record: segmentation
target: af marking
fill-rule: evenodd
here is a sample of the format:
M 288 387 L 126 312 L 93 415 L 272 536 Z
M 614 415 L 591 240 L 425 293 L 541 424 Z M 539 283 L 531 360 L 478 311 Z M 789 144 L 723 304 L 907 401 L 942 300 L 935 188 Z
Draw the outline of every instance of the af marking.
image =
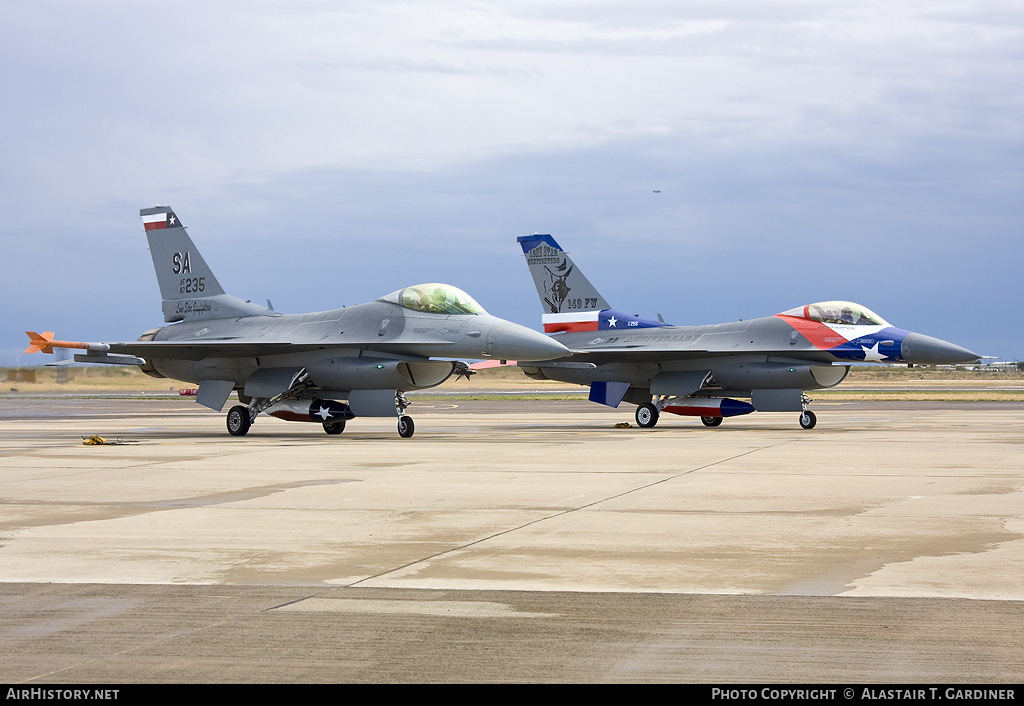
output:
M 205 291 L 205 275 L 204 277 L 192 278 L 184 278 L 180 280 L 180 293 L 183 294 L 200 293 Z

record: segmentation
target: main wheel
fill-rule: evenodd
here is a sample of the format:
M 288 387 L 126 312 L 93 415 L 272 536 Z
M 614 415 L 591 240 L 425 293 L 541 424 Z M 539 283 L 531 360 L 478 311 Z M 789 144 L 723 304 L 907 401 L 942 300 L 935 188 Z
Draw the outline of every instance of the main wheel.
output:
M 659 411 L 655 405 L 650 403 L 646 403 L 637 407 L 635 414 L 636 421 L 639 426 L 645 428 L 653 428 L 657 423 L 660 415 Z
M 811 429 L 815 427 L 816 423 L 816 415 L 811 411 L 807 410 L 802 413 L 799 419 L 800 426 L 804 429 Z
M 323 422 L 323 427 L 325 432 L 330 435 L 336 435 L 340 434 L 344 431 L 346 424 L 346 420 L 339 420 L 341 421 L 329 422 Z
M 252 425 L 248 408 L 239 404 L 230 409 L 227 414 L 226 423 L 229 434 L 236 436 L 242 436 L 246 435 Z
M 415 428 L 414 422 L 411 417 L 402 415 L 398 421 L 398 429 L 399 435 L 403 438 L 409 438 L 413 436 Z
M 709 416 L 701 416 L 700 419 L 703 424 L 708 427 L 716 427 L 722 424 L 723 420 L 723 417 Z

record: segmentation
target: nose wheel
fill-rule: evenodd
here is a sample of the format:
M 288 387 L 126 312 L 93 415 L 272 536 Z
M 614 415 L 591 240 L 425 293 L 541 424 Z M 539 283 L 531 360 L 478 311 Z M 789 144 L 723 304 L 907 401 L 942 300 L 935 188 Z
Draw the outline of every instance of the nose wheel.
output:
M 799 419 L 800 427 L 807 430 L 815 428 L 816 423 L 816 415 L 808 409 L 808 405 L 813 401 L 806 395 L 802 395 L 801 402 L 802 411 Z
M 814 428 L 816 424 L 816 416 L 813 411 L 806 410 L 800 415 L 799 422 L 801 427 L 808 430 Z
M 398 417 L 398 432 L 401 438 L 411 438 L 415 430 L 415 425 L 413 419 L 405 414 L 405 411 L 411 403 L 400 391 L 396 391 L 395 396 L 395 406 Z

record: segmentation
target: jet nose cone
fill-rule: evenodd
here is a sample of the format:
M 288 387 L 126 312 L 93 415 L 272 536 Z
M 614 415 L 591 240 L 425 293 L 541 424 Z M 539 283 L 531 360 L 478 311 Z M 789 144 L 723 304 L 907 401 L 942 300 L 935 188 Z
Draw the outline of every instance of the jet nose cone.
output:
M 563 357 L 571 353 L 565 346 L 543 334 L 513 323 L 503 321 L 494 325 L 488 335 L 488 350 L 492 357 L 510 360 L 531 361 L 546 360 Z
M 910 333 L 903 340 L 901 346 L 901 356 L 906 363 L 921 364 L 953 364 L 970 362 L 980 358 L 980 356 L 964 348 L 933 337 L 916 333 Z

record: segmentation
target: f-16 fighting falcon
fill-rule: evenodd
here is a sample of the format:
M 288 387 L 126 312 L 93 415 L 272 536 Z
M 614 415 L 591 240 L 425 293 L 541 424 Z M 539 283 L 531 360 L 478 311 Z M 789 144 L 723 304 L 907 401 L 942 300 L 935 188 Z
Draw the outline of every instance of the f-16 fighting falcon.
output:
M 73 359 L 78 362 L 139 366 L 148 375 L 198 383 L 197 402 L 220 411 L 233 390 L 243 404 L 232 406 L 227 415 L 227 430 L 234 436 L 244 436 L 261 412 L 288 420 L 321 423 L 328 434 L 341 434 L 348 419 L 365 416 L 397 416 L 400 437 L 412 437 L 414 421 L 404 413 L 409 403 L 403 392 L 437 386 L 452 375 L 470 375 L 466 362 L 439 358 L 543 360 L 567 354 L 561 343 L 521 326 L 490 315 L 464 291 L 446 284 L 423 284 L 402 289 L 372 302 L 316 313 L 287 315 L 226 294 L 173 210 L 159 206 L 140 210 L 163 301 L 164 326 L 147 331 L 137 341 L 88 343 L 53 340 L 53 332 L 27 332 L 31 343 L 26 352 L 52 353 L 54 348 L 85 349 Z
M 635 417 L 639 427 L 655 427 L 661 412 L 700 417 L 705 426 L 719 426 L 724 418 L 758 411 L 799 412 L 800 427 L 811 430 L 817 422 L 804 391 L 835 386 L 846 377 L 852 363 L 952 364 L 973 361 L 980 356 L 951 343 L 895 327 L 863 306 L 839 300 L 801 306 L 770 317 L 714 325 L 675 326 L 614 310 L 549 234 L 518 237 L 542 303 L 544 329 L 572 351 L 571 357 L 542 362 L 519 363 L 527 376 L 590 386 L 590 400 L 616 408 L 623 401 L 637 405 Z

